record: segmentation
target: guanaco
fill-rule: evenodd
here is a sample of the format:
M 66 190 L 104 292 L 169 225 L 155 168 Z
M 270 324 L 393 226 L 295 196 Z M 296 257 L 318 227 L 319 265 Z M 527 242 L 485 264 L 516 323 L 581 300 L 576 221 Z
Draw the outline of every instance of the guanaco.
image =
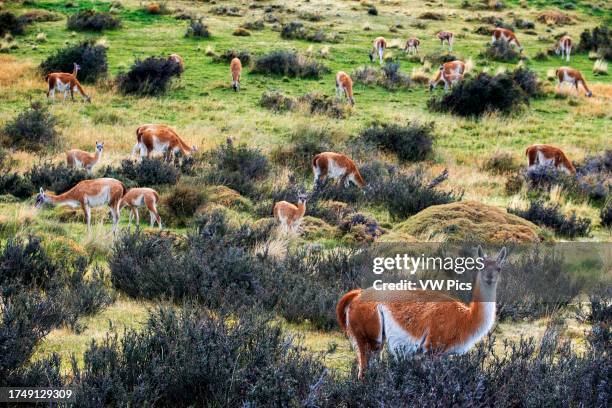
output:
M 307 197 L 305 194 L 299 194 L 297 206 L 286 201 L 280 201 L 275 204 L 273 212 L 275 218 L 280 225 L 284 232 L 297 232 L 301 221 L 305 213 Z
M 561 87 L 562 83 L 566 82 L 575 86 L 577 93 L 579 84 L 583 84 L 582 85 L 586 92 L 586 97 L 592 97 L 592 93 L 585 81 L 583 76 L 579 70 L 571 68 L 565 67 L 559 67 L 555 72 L 559 82 L 558 89 L 562 88 Z
M 449 50 L 450 51 L 452 51 L 452 49 L 454 41 L 454 34 L 451 32 L 445 31 L 441 31 L 436 34 L 436 35 L 439 40 L 440 40 L 442 48 L 443 47 L 445 42 L 448 44 Z
M 240 87 L 240 80 L 241 76 L 242 66 L 241 62 L 239 58 L 236 57 L 231 60 L 230 66 L 230 70 L 232 78 L 232 86 L 235 92 L 239 91 Z
M 515 33 L 513 31 L 503 28 L 495 28 L 492 32 L 492 39 L 491 44 L 494 44 L 499 41 L 503 41 L 511 45 L 518 47 L 519 51 L 523 52 L 523 48 L 518 40 Z
M 419 52 L 420 40 L 417 38 L 409 38 L 406 43 L 404 50 L 404 52 L 411 54 L 418 54 Z
M 572 40 L 570 36 L 564 34 L 558 41 L 555 48 L 556 55 L 561 55 L 562 60 L 565 58 L 568 63 L 570 60 L 570 56 L 572 48 Z
M 337 97 L 345 96 L 353 107 L 355 103 L 353 95 L 353 83 L 351 78 L 348 74 L 343 71 L 339 71 L 336 76 L 336 93 Z
M 129 221 L 129 225 L 131 225 L 134 215 L 137 227 L 140 223 L 138 208 L 142 206 L 146 206 L 150 215 L 150 226 L 153 227 L 156 221 L 160 229 L 162 228 L 161 219 L 157 210 L 157 206 L 160 198 L 158 193 L 154 189 L 148 188 L 132 188 L 121 199 L 119 206 L 119 212 L 126 206 L 130 208 Z
M 184 155 L 189 155 L 197 150 L 196 146 L 189 147 L 176 132 L 167 125 L 159 124 L 147 124 L 137 128 L 136 133 L 137 141 L 132 150 L 132 157 L 139 151 L 141 158 L 145 156 L 150 157 L 152 153 L 171 154 L 175 155 L 180 152 Z
M 91 208 L 99 207 L 105 205 L 109 205 L 112 218 L 113 226 L 113 231 L 116 232 L 119 219 L 119 204 L 121 199 L 126 192 L 124 184 L 117 180 L 112 178 L 98 178 L 100 179 L 87 180 L 81 181 L 68 191 L 62 194 L 55 194 L 45 190 L 41 187 L 36 199 L 35 207 L 39 208 L 44 204 L 49 204 L 76 208 L 80 206 L 84 212 L 88 231 L 91 229 Z
M 91 98 L 87 94 L 77 79 L 77 75 L 80 68 L 79 64 L 74 63 L 74 68 L 72 73 L 50 73 L 45 76 L 45 80 L 48 85 L 47 98 L 51 97 L 55 100 L 55 91 L 64 92 L 64 102 L 66 99 L 69 92 L 71 97 L 74 102 L 74 91 L 79 92 L 86 102 L 91 102 Z
M 66 152 L 66 161 L 68 167 L 84 168 L 91 173 L 92 169 L 100 160 L 103 152 L 104 142 L 100 142 L 96 141 L 95 144 L 96 146 L 94 155 L 82 150 L 76 149 L 72 149 Z
M 355 164 L 350 158 L 343 154 L 331 152 L 323 152 L 315 156 L 312 161 L 315 187 L 324 184 L 327 178 L 338 180 L 347 188 L 351 182 L 360 187 L 365 187 L 366 184 Z
M 441 65 L 436 75 L 430 82 L 429 88 L 431 92 L 441 80 L 444 84 L 445 92 L 452 85 L 456 82 L 462 79 L 465 72 L 465 63 L 456 59 L 455 61 L 448 62 Z
M 447 354 L 461 354 L 466 352 L 490 331 L 495 321 L 496 307 L 495 301 L 497 285 L 502 267 L 506 259 L 506 247 L 502 248 L 495 259 L 487 258 L 480 247 L 477 252 L 483 263 L 483 268 L 478 270 L 472 291 L 472 300 L 468 305 L 443 293 L 423 290 L 395 291 L 391 296 L 371 288 L 352 290 L 344 295 L 337 304 L 336 311 L 338 324 L 349 337 L 356 348 L 359 366 L 359 378 L 363 380 L 371 353 L 380 352 L 385 342 L 389 352 L 395 355 L 404 352 L 413 352 L 421 350 Z
M 373 62 L 375 58 L 376 54 L 378 54 L 379 59 L 379 63 L 382 64 L 383 60 L 384 52 L 387 47 L 387 42 L 385 38 L 383 37 L 377 37 L 373 42 L 373 46 L 369 54 L 370 61 Z
M 530 146 L 526 149 L 525 153 L 528 158 L 528 166 L 531 167 L 538 165 L 552 165 L 570 174 L 575 174 L 576 170 L 572 163 L 561 149 L 554 146 L 543 144 L 535 144 Z

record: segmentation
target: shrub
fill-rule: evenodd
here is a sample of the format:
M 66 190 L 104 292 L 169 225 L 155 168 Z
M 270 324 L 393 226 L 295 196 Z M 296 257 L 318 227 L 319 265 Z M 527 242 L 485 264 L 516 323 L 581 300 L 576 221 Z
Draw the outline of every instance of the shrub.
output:
M 0 175 L 0 194 L 10 194 L 18 198 L 23 199 L 28 198 L 38 191 L 28 178 L 21 175 L 21 174 L 7 171 Z
M 526 93 L 528 97 L 532 98 L 542 95 L 542 91 L 538 79 L 537 74 L 533 71 L 526 68 L 518 68 L 512 72 L 512 78 L 515 83 Z
M 609 198 L 601 209 L 600 212 L 601 225 L 607 228 L 612 228 L 612 199 Z
M 218 6 L 211 9 L 211 13 L 218 15 L 222 15 L 238 17 L 243 15 L 243 11 L 236 7 Z
M 15 16 L 13 13 L 7 11 L 5 12 L 0 12 L 0 36 L 3 36 L 8 33 L 12 35 L 21 35 L 25 34 L 25 27 L 27 23 L 26 19 Z
M 212 60 L 217 63 L 222 63 L 229 64 L 233 58 L 239 58 L 242 64 L 246 66 L 250 64 L 252 60 L 252 56 L 248 50 L 240 50 L 230 49 L 219 55 L 215 55 Z
M 302 23 L 298 21 L 294 21 L 282 26 L 281 33 L 281 38 L 292 40 L 299 39 L 314 42 L 336 42 L 339 40 L 337 36 L 333 35 L 327 35 L 322 29 L 314 27 L 307 27 Z
M 239 27 L 233 31 L 232 35 L 237 36 L 250 36 L 251 34 L 249 30 Z
M 173 164 L 166 161 L 161 158 L 150 158 L 144 157 L 139 162 L 127 159 L 122 161 L 120 168 L 114 169 L 109 167 L 104 170 L 104 175 L 108 177 L 114 177 L 122 181 L 127 185 L 132 186 L 148 187 L 158 185 L 172 185 L 176 184 L 180 176 L 180 172 Z
M 185 37 L 200 38 L 208 38 L 212 36 L 207 25 L 204 24 L 201 19 L 196 20 L 192 19 L 185 33 Z
M 535 29 L 535 23 L 531 21 L 527 20 L 524 20 L 520 18 L 515 18 L 514 23 L 514 24 L 517 28 L 522 29 L 530 30 Z
M 294 171 L 298 171 L 305 174 L 311 171 L 312 159 L 315 155 L 326 151 L 330 151 L 332 146 L 331 137 L 327 129 L 323 127 L 317 127 L 309 126 L 307 127 L 299 127 L 291 134 L 287 144 L 278 147 L 272 151 L 271 156 L 272 160 L 279 165 L 291 168 Z
M 294 98 L 286 96 L 281 91 L 265 91 L 262 95 L 259 102 L 262 107 L 272 110 L 276 112 L 282 112 L 289 111 L 294 109 L 296 104 L 296 100 Z
M 121 25 L 121 21 L 117 18 L 108 13 L 98 12 L 91 10 L 82 10 L 68 17 L 67 23 L 67 27 L 69 30 L 82 31 L 95 31 L 99 32 L 105 30 L 110 30 L 119 28 Z
M 489 44 L 485 50 L 485 51 L 481 53 L 481 56 L 489 60 L 503 62 L 513 62 L 517 61 L 520 57 L 520 53 L 514 49 L 514 47 L 505 41 L 497 41 L 493 44 Z
M 382 74 L 379 84 L 380 85 L 389 90 L 393 90 L 410 87 L 411 81 L 410 76 L 400 71 L 400 64 L 392 62 L 388 62 L 381 68 Z
M 349 111 L 344 104 L 335 98 L 323 94 L 318 92 L 311 92 L 302 96 L 298 99 L 299 103 L 305 106 L 307 110 L 310 114 L 317 114 L 326 115 L 333 118 L 345 118 L 349 116 Z
M 241 26 L 242 28 L 253 31 L 259 31 L 264 29 L 265 28 L 265 24 L 262 18 L 258 20 L 244 22 Z
M 168 224 L 169 220 L 171 225 L 182 227 L 187 225 L 189 220 L 193 217 L 196 211 L 206 200 L 206 196 L 200 189 L 184 185 L 180 185 L 175 188 L 167 195 L 163 198 L 163 203 L 170 218 L 164 217 L 165 222 Z
M 445 16 L 443 14 L 432 12 L 426 12 L 417 17 L 420 19 L 431 20 L 435 20 L 440 21 L 445 20 Z
M 173 77 L 179 77 L 181 73 L 180 65 L 174 61 L 161 57 L 149 57 L 143 60 L 137 59 L 128 72 L 118 75 L 117 82 L 119 90 L 124 94 L 135 94 L 152 96 L 162 94 L 166 92 L 170 84 Z
M 580 41 L 577 48 L 581 52 L 586 52 L 593 51 L 599 54 L 600 58 L 607 59 L 612 59 L 612 31 L 606 25 L 602 25 L 594 28 L 590 31 L 588 29 L 583 31 L 580 36 Z
M 482 169 L 490 173 L 495 174 L 506 174 L 513 173 L 517 172 L 520 168 L 520 164 L 516 161 L 515 157 L 512 153 L 508 152 L 500 151 L 502 152 L 496 152 L 483 163 Z
M 2 130 L 2 133 L 6 139 L 6 143 L 15 148 L 33 151 L 55 147 L 60 133 L 56 129 L 57 120 L 55 116 L 50 112 L 46 106 L 39 102 L 33 102 L 29 108 L 22 112 L 15 118 L 7 123 Z
M 24 175 L 30 182 L 37 192 L 40 187 L 44 189 L 48 189 L 58 194 L 64 193 L 73 187 L 79 182 L 89 178 L 87 171 L 83 169 L 71 168 L 62 163 L 58 164 L 45 163 L 40 165 L 36 165 Z
M 105 47 L 101 45 L 97 45 L 93 39 L 79 44 L 60 49 L 43 61 L 40 65 L 40 69 L 43 74 L 47 74 L 51 72 L 72 72 L 74 62 L 80 65 L 78 76 L 80 82 L 88 83 L 92 83 L 101 78 L 106 77 L 108 69 L 107 56 L 107 52 Z
M 322 75 L 330 72 L 329 68 L 322 64 L 290 51 L 275 51 L 257 58 L 254 65 L 253 73 L 263 74 L 280 75 L 291 77 L 308 78 L 318 79 Z
M 367 86 L 374 85 L 378 84 L 380 75 L 380 71 L 373 67 L 369 66 L 363 66 L 354 71 L 351 76 L 356 83 L 360 83 Z
M 508 74 L 499 74 L 493 77 L 485 73 L 481 73 L 473 79 L 461 81 L 453 87 L 451 91 L 439 97 L 432 97 L 427 104 L 432 111 L 448 112 L 460 116 L 479 116 L 488 112 L 497 111 L 506 114 L 516 110 L 528 100 L 524 92 Z
M 372 5 L 373 6 L 369 6 L 367 12 L 370 15 L 376 16 L 378 15 L 378 11 L 376 7 Z
M 376 124 L 366 129 L 360 134 L 359 139 L 367 143 L 372 144 L 382 149 L 396 154 L 399 160 L 404 161 L 420 161 L 425 160 L 430 157 L 433 151 L 433 143 L 434 139 L 433 130 L 433 123 L 423 124 L 414 122 L 405 125 L 389 124 Z
M 578 218 L 574 212 L 568 218 L 559 211 L 559 204 L 553 204 L 547 205 L 541 201 L 531 201 L 529 208 L 525 210 L 508 208 L 508 212 L 517 215 L 538 225 L 548 227 L 554 230 L 558 235 L 569 238 L 572 238 L 589 235 L 591 220 L 587 218 Z
M 251 196 L 255 195 L 257 191 L 257 187 L 255 183 L 264 179 L 268 176 L 270 169 L 267 157 L 257 149 L 250 148 L 245 145 L 234 146 L 232 142 L 221 145 L 205 154 L 207 160 L 210 164 L 211 168 L 206 177 L 214 184 L 223 184 L 237 191 L 242 195 Z

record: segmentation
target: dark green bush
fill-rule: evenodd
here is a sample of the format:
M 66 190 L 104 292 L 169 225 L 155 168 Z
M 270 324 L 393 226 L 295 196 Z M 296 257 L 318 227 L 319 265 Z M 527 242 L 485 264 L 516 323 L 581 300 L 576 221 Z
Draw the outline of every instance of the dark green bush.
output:
M 57 118 L 50 112 L 46 106 L 39 102 L 33 102 L 30 107 L 23 111 L 15 118 L 7 123 L 2 130 L 2 133 L 5 138 L 5 143 L 14 148 L 35 151 L 52 148 L 56 145 L 60 133 L 56 130 Z
M 520 57 L 520 53 L 516 51 L 514 47 L 505 41 L 497 41 L 493 44 L 489 44 L 485 50 L 481 54 L 481 56 L 487 59 L 492 61 L 505 62 L 516 62 Z
M 179 77 L 182 73 L 180 65 L 176 62 L 163 57 L 149 57 L 143 60 L 137 59 L 127 73 L 118 74 L 117 81 L 119 90 L 124 94 L 132 94 L 152 96 L 163 94 L 167 91 L 171 82 L 174 77 Z
M 252 72 L 258 74 L 280 75 L 289 77 L 308 78 L 318 79 L 323 75 L 329 73 L 331 69 L 320 63 L 306 58 L 290 51 L 274 51 L 257 58 Z
M 292 40 L 298 39 L 313 42 L 336 42 L 340 40 L 336 35 L 329 35 L 319 28 L 306 26 L 301 22 L 297 21 L 293 21 L 283 25 L 281 31 L 281 38 Z
M 247 50 L 242 50 L 230 49 L 219 55 L 215 55 L 213 58 L 213 62 L 220 63 L 229 64 L 233 58 L 239 58 L 241 62 L 244 66 L 248 66 L 251 63 L 252 59 L 251 53 Z
M 488 112 L 497 111 L 507 114 L 520 108 L 523 104 L 528 103 L 528 98 L 520 86 L 513 80 L 512 76 L 505 73 L 492 76 L 481 72 L 476 78 L 462 81 L 455 85 L 449 92 L 437 97 L 432 97 L 428 103 L 429 110 L 447 112 L 460 116 L 480 116 Z
M 607 228 L 612 228 L 612 199 L 608 199 L 602 208 L 601 207 L 600 213 L 601 225 Z
M 516 161 L 514 155 L 509 152 L 500 151 L 502 152 L 496 152 L 483 163 L 482 169 L 493 174 L 506 174 L 518 172 L 520 168 L 520 164 Z
M 547 204 L 541 201 L 531 201 L 529 208 L 525 210 L 508 208 L 508 212 L 517 215 L 530 221 L 538 225 L 548 227 L 552 229 L 559 235 L 568 238 L 572 238 L 588 236 L 591 228 L 591 220 L 587 218 L 578 218 L 574 212 L 568 217 L 559 211 L 559 204 Z
M 80 67 L 78 74 L 78 78 L 80 82 L 91 83 L 95 82 L 99 79 L 107 76 L 108 67 L 106 51 L 106 48 L 101 45 L 96 45 L 95 40 L 90 40 L 60 49 L 43 61 L 40 65 L 41 72 L 45 75 L 52 72 L 73 72 L 73 63 L 77 63 Z
M 7 11 L 3 12 L 0 12 L 0 36 L 3 36 L 8 33 L 12 35 L 21 35 L 25 34 L 25 28 L 27 24 L 27 20 L 23 18 L 15 16 L 13 13 Z
M 207 25 L 203 24 L 202 19 L 192 19 L 185 33 L 185 37 L 200 38 L 208 38 L 212 36 Z
M 94 31 L 98 32 L 115 29 L 121 27 L 121 21 L 116 17 L 108 13 L 91 10 L 82 10 L 68 17 L 67 24 L 68 29 L 78 31 Z
M 37 192 L 36 187 L 32 184 L 28 178 L 24 177 L 18 173 L 12 172 L 6 172 L 0 175 L 0 194 L 10 194 L 17 198 L 24 199 L 30 197 Z
M 577 48 L 580 52 L 596 51 L 602 58 L 608 59 L 612 59 L 612 31 L 607 25 L 603 25 L 593 28 L 590 32 L 588 29 L 583 31 L 580 36 L 580 41 Z
M 89 178 L 87 171 L 83 169 L 73 168 L 68 167 L 64 164 L 43 163 L 43 164 L 33 166 L 24 176 L 27 178 L 34 187 L 36 192 L 41 187 L 52 191 L 58 194 L 64 193 L 73 187 L 79 182 Z
M 291 135 L 286 145 L 279 146 L 272 151 L 271 156 L 272 161 L 280 165 L 291 168 L 295 172 L 306 174 L 310 173 L 312 168 L 312 160 L 315 155 L 327 151 L 331 151 L 332 146 L 331 137 L 328 131 L 324 128 L 310 127 L 297 128 Z
M 408 123 L 407 125 L 387 124 L 376 124 L 364 130 L 358 137 L 366 143 L 374 145 L 383 150 L 391 152 L 397 155 L 398 159 L 402 161 L 422 161 L 431 157 L 433 150 L 434 135 L 433 132 L 434 127 L 433 122 L 428 124 L 414 123 Z
M 297 99 L 299 103 L 306 107 L 306 108 L 310 114 L 314 114 L 325 115 L 333 118 L 342 119 L 349 116 L 349 112 L 346 106 L 335 98 L 316 91 L 305 94 Z
M 263 107 L 271 110 L 275 112 L 284 112 L 289 111 L 294 109 L 296 105 L 296 100 L 293 98 L 285 95 L 280 91 L 271 90 L 273 91 L 265 91 L 261 96 L 259 104 Z
M 538 79 L 537 74 L 533 71 L 526 68 L 520 68 L 512 71 L 512 78 L 517 85 L 525 92 L 528 97 L 533 98 L 542 95 L 542 91 Z
M 164 217 L 165 222 L 175 226 L 186 226 L 191 218 L 193 217 L 197 209 L 206 201 L 206 197 L 200 188 L 192 187 L 185 185 L 179 185 L 163 198 L 163 203 L 170 218 Z
M 180 172 L 174 164 L 167 161 L 162 158 L 151 158 L 143 157 L 141 161 L 123 160 L 119 168 L 106 167 L 102 172 L 105 177 L 111 177 L 116 178 L 128 186 L 132 186 L 147 187 L 159 185 L 172 185 L 176 184 L 180 177 Z

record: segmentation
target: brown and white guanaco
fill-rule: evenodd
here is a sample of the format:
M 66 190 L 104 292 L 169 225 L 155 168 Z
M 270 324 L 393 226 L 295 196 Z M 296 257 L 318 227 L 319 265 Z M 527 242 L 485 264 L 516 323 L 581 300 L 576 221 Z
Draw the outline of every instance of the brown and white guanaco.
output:
M 409 38 L 406 43 L 404 50 L 406 53 L 413 54 L 418 54 L 419 52 L 420 40 L 417 38 Z
M 284 232 L 297 232 L 302 219 L 305 214 L 307 197 L 305 194 L 299 194 L 297 205 L 295 205 L 286 201 L 279 201 L 274 206 L 273 213 L 275 218 Z
M 162 228 L 161 219 L 157 210 L 157 206 L 160 198 L 158 193 L 154 189 L 148 188 L 131 188 L 122 198 L 119 205 L 119 212 L 126 206 L 130 208 L 129 221 L 129 225 L 131 225 L 134 215 L 137 227 L 140 223 L 138 208 L 145 205 L 148 210 L 150 215 L 150 224 L 152 228 L 156 221 L 160 229 Z
M 385 38 L 383 37 L 378 37 L 373 41 L 373 45 L 371 50 L 369 53 L 369 57 L 371 62 L 373 62 L 377 54 L 378 54 L 379 59 L 379 63 L 382 64 L 383 62 L 383 58 L 385 50 L 387 47 L 387 42 Z
M 91 209 L 105 205 L 109 206 L 112 218 L 113 226 L 113 231 L 116 232 L 119 219 L 119 204 L 121 199 L 126 192 L 125 186 L 118 180 L 111 178 L 98 178 L 100 179 L 87 180 L 81 181 L 68 191 L 62 194 L 56 194 L 46 191 L 41 187 L 36 199 L 36 208 L 40 208 L 44 204 L 50 204 L 60 206 L 68 206 L 74 208 L 81 207 L 85 215 L 88 231 L 91 227 Z
M 240 87 L 240 80 L 241 76 L 242 66 L 241 62 L 239 58 L 236 57 L 231 60 L 230 66 L 230 70 L 232 78 L 232 86 L 235 92 L 239 91 Z
M 137 128 L 136 133 L 137 141 L 132 150 L 132 157 L 139 151 L 141 158 L 145 156 L 150 157 L 152 153 L 169 154 L 174 154 L 181 153 L 186 156 L 198 150 L 195 146 L 189 147 L 176 132 L 167 125 L 159 124 L 147 124 Z
M 568 63 L 570 60 L 570 56 L 572 48 L 572 40 L 570 36 L 564 34 L 558 41 L 555 48 L 556 55 L 561 55 L 562 60 L 565 58 Z
M 93 154 L 77 149 L 72 149 L 66 152 L 66 162 L 68 167 L 80 168 L 84 168 L 91 173 L 93 167 L 100 161 L 103 152 L 104 142 L 100 142 L 96 141 L 95 144 L 96 144 L 95 153 Z
M 482 258 L 484 267 L 478 271 L 472 290 L 472 300 L 468 305 L 441 292 L 419 290 L 394 291 L 393 295 L 380 294 L 373 288 L 352 290 L 344 295 L 337 304 L 336 310 L 338 324 L 351 340 L 356 349 L 359 367 L 358 377 L 363 380 L 370 356 L 381 351 L 385 342 L 389 352 L 394 355 L 421 350 L 447 354 L 463 354 L 484 337 L 494 326 L 496 311 L 496 291 L 501 269 L 506 259 L 506 247 L 502 248 L 495 259 L 487 258 L 479 246 L 478 257 Z
M 558 88 L 561 88 L 562 83 L 566 82 L 575 86 L 576 92 L 578 92 L 578 86 L 581 84 L 585 90 L 587 97 L 592 97 L 592 93 L 585 81 L 583 76 L 579 70 L 567 67 L 561 67 L 556 70 L 555 73 L 559 81 Z
M 331 152 L 323 152 L 315 156 L 312 161 L 315 188 L 320 185 L 324 184 L 327 179 L 339 180 L 347 188 L 351 182 L 360 187 L 365 187 L 366 184 L 355 164 L 350 158 L 343 154 Z
M 449 49 L 449 51 L 452 51 L 453 44 L 454 42 L 454 35 L 452 32 L 444 31 L 439 31 L 436 36 L 441 41 L 441 45 L 443 48 L 445 41 L 448 45 Z
M 575 174 L 576 170 L 572 163 L 561 149 L 552 145 L 540 144 L 535 144 L 530 146 L 526 149 L 525 153 L 528 158 L 528 166 L 531 167 L 538 165 L 551 165 L 564 171 L 570 174 Z
M 439 69 L 434 78 L 430 82 L 429 87 L 430 91 L 434 89 L 439 82 L 443 81 L 445 92 L 452 85 L 456 82 L 461 80 L 465 72 L 465 63 L 459 60 L 455 60 L 442 64 Z
M 183 58 L 178 54 L 174 53 L 170 55 L 169 54 L 168 60 L 172 61 L 178 64 L 181 72 L 184 71 L 185 65 L 184 66 L 184 62 Z
M 343 71 L 339 71 L 336 76 L 336 96 L 338 97 L 345 96 L 351 105 L 353 107 L 355 103 L 353 95 L 353 82 L 351 78 L 348 74 Z
M 47 98 L 51 97 L 55 100 L 55 91 L 64 92 L 64 102 L 66 99 L 69 92 L 71 97 L 74 102 L 74 91 L 79 92 L 86 102 L 91 102 L 91 98 L 87 94 L 77 79 L 77 75 L 80 68 L 79 64 L 74 63 L 74 68 L 72 73 L 50 73 L 45 76 L 45 80 L 48 85 Z
M 522 52 L 523 48 L 516 36 L 514 32 L 508 29 L 497 27 L 492 32 L 492 39 L 491 44 L 495 44 L 497 42 L 502 41 L 515 46 Z

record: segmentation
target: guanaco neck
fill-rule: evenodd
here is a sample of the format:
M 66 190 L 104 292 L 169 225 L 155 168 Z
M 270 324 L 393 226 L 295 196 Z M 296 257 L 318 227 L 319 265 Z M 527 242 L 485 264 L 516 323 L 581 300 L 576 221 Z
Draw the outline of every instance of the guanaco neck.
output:
M 469 306 L 471 319 L 473 324 L 473 329 L 476 330 L 485 322 L 485 318 L 490 317 L 488 318 L 494 317 L 495 313 L 496 293 L 496 289 L 497 283 L 490 284 L 482 283 L 480 275 L 475 280 L 474 288 L 472 294 L 472 300 Z
M 58 195 L 54 193 L 48 192 L 45 193 L 45 202 L 50 204 L 57 205 L 61 205 L 73 201 L 81 201 L 72 196 L 74 191 L 70 190 L 66 192 Z
M 306 203 L 304 202 L 299 202 L 297 206 L 298 212 L 297 210 L 296 218 L 300 218 L 304 216 L 306 209 Z
M 94 155 L 94 159 L 93 164 L 97 163 L 101 158 L 102 154 L 102 151 L 96 149 L 96 151 Z

